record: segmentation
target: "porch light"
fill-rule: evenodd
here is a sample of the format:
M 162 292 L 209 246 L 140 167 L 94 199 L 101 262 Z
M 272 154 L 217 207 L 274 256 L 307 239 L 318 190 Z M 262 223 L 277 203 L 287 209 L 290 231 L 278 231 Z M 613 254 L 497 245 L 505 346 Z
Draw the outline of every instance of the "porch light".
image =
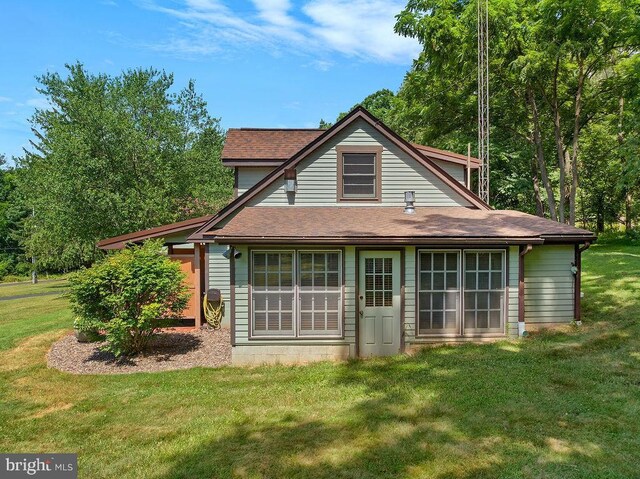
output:
M 415 212 L 415 208 L 414 204 L 415 200 L 415 191 L 405 191 L 404 193 L 405 205 L 404 212 L 407 214 L 414 214 Z
M 284 173 L 284 188 L 286 193 L 296 193 L 297 189 L 296 174 L 296 170 L 292 168 L 293 169 L 286 169 Z

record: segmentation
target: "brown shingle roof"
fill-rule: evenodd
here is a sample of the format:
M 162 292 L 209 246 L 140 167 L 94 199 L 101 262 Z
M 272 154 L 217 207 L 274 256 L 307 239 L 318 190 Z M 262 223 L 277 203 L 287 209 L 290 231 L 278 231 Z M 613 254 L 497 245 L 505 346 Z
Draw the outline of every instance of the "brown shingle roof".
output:
M 252 161 L 275 161 L 279 164 L 288 159 L 305 146 L 322 134 L 326 130 L 316 129 L 264 129 L 242 128 L 228 130 L 222 154 L 222 160 L 228 166 L 231 161 L 240 164 Z
M 194 218 L 175 223 L 160 226 L 101 240 L 97 244 L 98 248 L 106 250 L 124 248 L 126 244 L 140 242 L 148 239 L 161 237 L 179 232 L 194 230 L 202 226 L 215 215 L 207 215 L 200 217 Z
M 506 210 L 484 210 L 461 207 L 418 207 L 413 215 L 406 214 L 402 207 L 246 207 L 221 229 L 212 231 L 204 236 L 214 235 L 217 242 L 272 243 L 317 242 L 350 243 L 354 244 L 375 242 L 384 243 L 398 242 L 419 244 L 438 243 L 477 243 L 488 244 L 562 242 L 577 242 L 594 239 L 594 235 L 588 231 L 516 211 Z

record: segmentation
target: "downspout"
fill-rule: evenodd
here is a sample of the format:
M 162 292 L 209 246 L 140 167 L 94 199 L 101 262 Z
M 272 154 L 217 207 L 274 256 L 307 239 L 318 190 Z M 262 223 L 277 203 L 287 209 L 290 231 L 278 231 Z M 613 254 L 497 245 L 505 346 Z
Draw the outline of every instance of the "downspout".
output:
M 524 257 L 531 251 L 533 247 L 530 243 L 526 245 L 521 245 L 519 255 L 519 273 L 518 296 L 518 336 L 521 337 L 526 336 L 525 321 L 525 262 Z
M 574 266 L 575 270 L 574 275 L 574 318 L 576 325 L 581 325 L 581 256 L 582 252 L 587 250 L 591 246 L 591 242 L 586 242 L 581 246 L 575 245 L 575 251 Z

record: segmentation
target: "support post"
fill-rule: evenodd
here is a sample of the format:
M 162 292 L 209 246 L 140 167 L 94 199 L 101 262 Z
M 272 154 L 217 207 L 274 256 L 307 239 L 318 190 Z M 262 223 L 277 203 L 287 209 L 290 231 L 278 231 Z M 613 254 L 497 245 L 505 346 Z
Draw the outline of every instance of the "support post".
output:
M 202 325 L 202 309 L 203 305 L 202 303 L 204 291 L 203 290 L 202 273 L 203 245 L 197 242 L 194 246 L 194 257 L 195 279 L 195 294 L 197 295 L 195 313 L 195 326 L 199 329 Z
M 525 322 L 525 261 L 524 256 L 532 250 L 532 244 L 528 244 L 526 245 L 521 245 L 519 253 L 519 273 L 518 296 L 518 336 L 522 337 L 522 336 L 526 335 Z
M 586 250 L 590 247 L 591 243 L 587 241 L 584 245 L 580 246 L 577 243 L 575 246 L 575 254 L 574 263 L 576 270 L 574 281 L 574 319 L 577 325 L 581 324 L 581 256 L 582 252 Z
M 471 169 L 470 165 L 471 149 L 471 143 L 468 143 L 467 161 L 466 174 L 466 183 L 467 189 L 471 189 Z

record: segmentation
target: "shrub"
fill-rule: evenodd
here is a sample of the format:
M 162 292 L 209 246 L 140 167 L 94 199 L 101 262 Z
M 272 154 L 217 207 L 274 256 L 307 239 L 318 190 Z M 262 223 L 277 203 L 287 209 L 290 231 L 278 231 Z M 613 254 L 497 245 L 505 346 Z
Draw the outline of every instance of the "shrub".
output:
M 176 319 L 184 309 L 190 296 L 183 282 L 185 277 L 178 264 L 162 253 L 162 243 L 158 241 L 149 241 L 141 246 L 132 246 L 109 255 L 89 269 L 82 270 L 70 276 L 70 298 L 75 315 L 106 332 L 104 349 L 118 356 L 135 354 L 141 352 L 157 332 L 165 320 Z
M 92 321 L 86 318 L 82 317 L 77 317 L 74 321 L 74 329 L 76 333 L 76 336 L 80 342 L 94 342 L 102 340 L 103 336 L 100 332 L 100 323 Z

